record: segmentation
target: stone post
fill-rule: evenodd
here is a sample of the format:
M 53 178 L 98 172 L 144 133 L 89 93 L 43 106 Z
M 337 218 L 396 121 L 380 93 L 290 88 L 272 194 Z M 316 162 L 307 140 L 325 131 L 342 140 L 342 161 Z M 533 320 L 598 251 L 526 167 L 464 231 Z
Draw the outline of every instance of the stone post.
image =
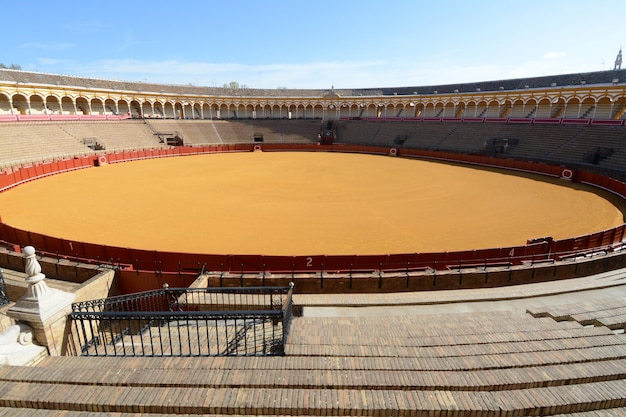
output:
M 26 323 L 33 329 L 34 337 L 38 344 L 47 347 L 50 356 L 62 356 L 67 336 L 66 327 L 67 316 L 71 310 L 71 305 L 75 298 L 74 294 L 51 288 L 45 283 L 45 275 L 41 273 L 41 267 L 36 258 L 35 249 L 31 246 L 26 246 L 23 251 L 26 260 L 25 271 L 28 276 L 25 281 L 29 284 L 26 292 L 6 314 L 18 322 Z

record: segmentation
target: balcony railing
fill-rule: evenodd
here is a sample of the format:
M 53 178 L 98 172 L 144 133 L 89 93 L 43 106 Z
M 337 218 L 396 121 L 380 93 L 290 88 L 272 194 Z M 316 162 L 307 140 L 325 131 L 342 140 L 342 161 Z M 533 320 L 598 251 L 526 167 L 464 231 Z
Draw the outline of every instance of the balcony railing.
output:
M 262 356 L 283 355 L 292 315 L 292 298 L 293 286 L 284 287 L 207 288 L 203 289 L 169 288 L 124 296 L 74 303 L 70 318 L 72 326 L 73 353 L 86 356 Z
M 1 268 L 0 270 L 0 306 L 2 306 L 10 303 L 9 297 L 8 297 L 5 284 L 4 279 Z

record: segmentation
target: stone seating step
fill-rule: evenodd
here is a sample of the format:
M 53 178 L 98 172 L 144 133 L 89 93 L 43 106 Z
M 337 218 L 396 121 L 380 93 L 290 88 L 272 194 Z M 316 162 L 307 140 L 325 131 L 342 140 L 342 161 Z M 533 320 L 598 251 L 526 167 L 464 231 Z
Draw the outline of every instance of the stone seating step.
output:
M 467 334 L 432 336 L 424 336 L 412 331 L 403 331 L 396 334 L 393 342 L 395 346 L 421 346 L 425 347 L 436 346 L 458 346 L 489 343 L 500 343 L 566 339 L 613 335 L 615 334 L 605 327 L 585 328 L 577 325 L 577 328 L 534 331 L 514 332 L 494 332 L 482 334 Z M 321 345 L 338 344 L 349 346 L 354 345 L 358 346 L 367 345 L 384 345 L 389 343 L 389 336 L 384 333 L 377 333 L 371 336 L 348 334 L 341 337 L 331 337 L 323 334 L 323 330 L 316 326 L 310 326 L 311 332 L 298 332 L 290 331 L 290 339 L 299 344 L 316 344 Z M 356 331 L 361 330 L 356 327 Z
M 199 363 L 217 363 L 229 369 L 256 369 L 260 370 L 271 369 L 340 369 L 345 366 L 349 366 L 353 369 L 395 369 L 434 370 L 484 369 L 511 368 L 529 366 L 545 366 L 559 364 L 592 362 L 621 359 L 626 359 L 626 349 L 623 344 L 602 346 L 592 346 L 576 349 L 504 353 L 461 356 L 425 357 L 408 356 L 404 357 L 390 356 L 375 357 L 357 356 L 348 357 L 339 355 L 320 356 L 313 354 L 319 350 L 315 345 L 310 347 L 310 355 L 293 355 L 282 357 L 234 357 L 200 358 Z M 140 367 L 149 366 L 156 360 L 166 367 L 170 361 L 177 360 L 177 366 L 182 366 L 181 358 L 121 357 L 112 357 L 113 361 L 109 366 L 124 369 L 128 360 Z M 102 368 L 101 360 L 107 360 L 107 357 L 79 357 L 77 358 L 68 358 L 72 364 L 68 368 L 84 366 Z M 46 358 L 37 366 L 47 366 L 53 360 L 67 358 Z M 298 348 L 306 353 L 305 346 Z
M 556 305 L 552 306 L 542 306 L 528 307 L 527 312 L 535 317 L 549 317 L 557 320 L 571 320 L 571 317 L 577 315 L 595 313 L 599 316 L 603 316 L 601 312 L 613 309 L 626 307 L 626 300 L 619 298 L 606 298 L 602 300 L 596 300 L 588 302 Z
M 574 304 L 568 304 L 553 306 L 530 307 L 527 312 L 535 317 L 549 317 L 556 321 L 571 321 L 580 323 L 582 325 L 602 326 L 612 330 L 626 329 L 626 300 L 619 298 L 607 298 L 606 300 Z
M 217 414 L 240 415 L 358 415 L 365 412 L 369 415 L 416 415 L 420 413 L 441 416 L 464 416 L 472 413 L 489 416 L 504 415 L 546 415 L 581 412 L 626 406 L 626 379 L 592 383 L 505 391 L 387 390 L 356 390 L 269 388 L 196 388 L 107 386 L 25 383 L 13 383 L 0 386 L 0 407 L 99 412 L 128 413 Z
M 622 407 L 623 408 L 616 408 L 599 410 L 595 410 L 587 412 L 574 413 L 566 414 L 560 414 L 554 417 L 626 417 L 626 408 Z
M 626 359 L 595 362 L 480 370 L 435 371 L 414 369 L 394 370 L 372 369 L 359 369 L 356 362 L 345 362 L 344 366 L 333 369 L 303 371 L 299 369 L 234 369 L 222 368 L 217 364 L 191 368 L 179 368 L 174 360 L 171 368 L 87 368 L 65 368 L 62 362 L 58 362 L 58 366 L 36 367 L 0 367 L 0 381 L 7 383 L 26 383 L 105 386 L 213 388 L 291 388 L 312 389 L 331 388 L 336 389 L 403 390 L 489 391 L 533 388 L 626 379 Z

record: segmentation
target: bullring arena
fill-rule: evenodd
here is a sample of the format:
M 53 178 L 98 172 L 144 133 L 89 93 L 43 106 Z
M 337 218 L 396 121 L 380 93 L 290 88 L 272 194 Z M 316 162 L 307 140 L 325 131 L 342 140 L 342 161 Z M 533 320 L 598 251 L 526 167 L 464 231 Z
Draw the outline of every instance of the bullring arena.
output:
M 626 415 L 626 224 L 626 70 L 465 84 L 371 90 L 251 90 L 233 92 L 223 89 L 109 81 L 2 69 L 0 73 L 0 257 L 7 303 L 2 308 L 0 415 L 12 415 L 274 415 Z

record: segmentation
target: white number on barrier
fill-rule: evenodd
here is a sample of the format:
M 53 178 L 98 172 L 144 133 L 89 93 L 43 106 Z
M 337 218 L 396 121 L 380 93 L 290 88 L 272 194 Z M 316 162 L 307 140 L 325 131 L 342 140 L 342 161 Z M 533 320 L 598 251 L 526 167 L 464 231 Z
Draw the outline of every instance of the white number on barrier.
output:
M 312 267 L 313 265 L 313 261 L 312 257 L 307 257 L 306 259 L 307 261 L 306 266 L 308 267 Z

